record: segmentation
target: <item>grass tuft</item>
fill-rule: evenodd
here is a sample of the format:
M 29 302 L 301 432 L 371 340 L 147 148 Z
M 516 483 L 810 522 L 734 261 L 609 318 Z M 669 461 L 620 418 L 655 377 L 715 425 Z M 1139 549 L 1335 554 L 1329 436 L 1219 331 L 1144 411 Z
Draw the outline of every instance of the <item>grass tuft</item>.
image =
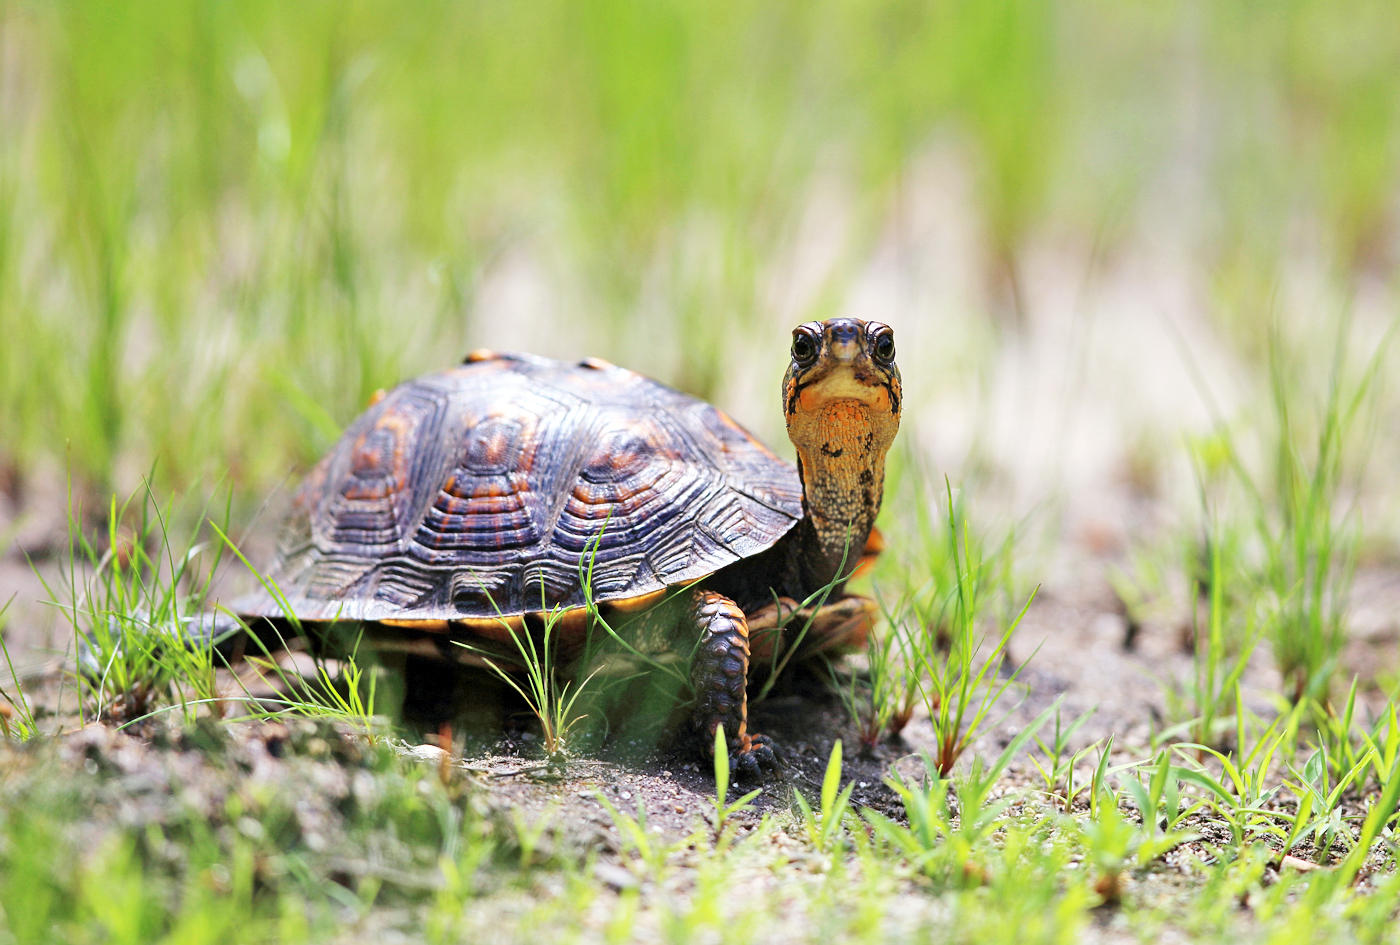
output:
M 33 708 L 25 693 L 23 683 L 16 670 L 4 637 L 8 610 L 13 601 L 12 597 L 0 606 L 0 653 L 3 657 L 12 682 L 13 690 L 7 687 L 0 687 L 0 730 L 0 734 L 7 740 L 25 741 L 39 734 Z
M 95 718 L 123 721 L 145 716 L 163 698 L 174 698 L 191 721 L 198 705 L 212 701 L 217 695 L 211 644 L 190 637 L 186 624 L 197 624 L 207 603 L 211 582 L 221 559 L 223 543 L 202 539 L 198 530 L 183 542 L 171 540 L 169 523 L 173 515 L 173 500 L 162 507 L 148 481 L 141 491 L 119 504 L 113 495 L 105 513 L 105 532 L 94 536 L 83 530 L 80 510 L 69 516 L 68 556 L 57 589 L 41 576 L 51 600 L 67 622 L 83 662 L 79 676 L 83 712 L 90 706 Z M 207 518 L 208 504 L 200 510 L 199 519 L 220 535 L 220 527 Z
M 834 855 L 843 849 L 843 833 L 850 806 L 850 798 L 855 786 L 854 782 L 848 782 L 844 788 L 840 787 L 842 767 L 842 743 L 838 738 L 833 745 L 824 773 L 820 792 L 819 807 L 815 809 L 799 791 L 794 791 L 793 798 L 799 812 L 801 824 L 811 845 L 823 855 Z
M 713 768 L 715 780 L 715 794 L 713 818 L 713 828 L 716 846 L 724 841 L 726 836 L 726 825 L 735 814 L 747 808 L 762 792 L 761 788 L 754 789 L 744 794 L 732 802 L 728 801 L 731 772 L 727 740 L 722 723 L 716 727 L 713 754 Z
M 949 653 L 945 661 L 926 647 L 921 655 L 925 661 L 923 699 L 934 728 L 936 743 L 935 763 L 940 777 L 947 777 L 980 730 L 994 708 L 1015 682 L 1026 662 L 1004 673 L 1008 644 L 1035 596 L 1031 595 L 1015 618 L 1003 628 L 986 654 L 982 653 L 983 638 L 979 628 L 979 595 L 982 585 L 982 562 L 969 538 L 969 526 L 953 504 L 951 486 L 945 482 L 949 513 L 947 537 L 955 584 L 951 596 Z
M 518 630 L 504 619 L 500 622 L 516 649 L 525 682 L 520 681 L 521 673 L 488 654 L 478 645 L 458 643 L 476 654 L 491 671 L 522 697 L 540 725 L 546 758 L 551 767 L 562 767 L 568 759 L 575 730 L 588 716 L 578 710 L 579 699 L 602 667 L 597 667 L 581 679 L 561 681 L 557 663 L 558 643 L 556 633 L 567 612 L 565 608 L 555 608 L 543 613 L 543 626 L 538 642 L 527 627 Z

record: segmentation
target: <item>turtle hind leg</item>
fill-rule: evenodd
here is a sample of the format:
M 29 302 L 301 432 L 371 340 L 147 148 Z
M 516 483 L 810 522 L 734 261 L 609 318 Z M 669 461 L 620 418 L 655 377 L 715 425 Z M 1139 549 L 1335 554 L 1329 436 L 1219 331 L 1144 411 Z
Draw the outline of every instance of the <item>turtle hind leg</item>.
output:
M 731 753 L 731 762 L 739 776 L 753 778 L 778 769 L 779 759 L 773 743 L 765 736 L 749 733 L 747 726 L 747 679 L 749 664 L 748 622 L 744 612 L 731 599 L 715 592 L 698 590 L 692 593 L 687 620 L 697 631 L 699 641 L 691 671 L 691 680 L 697 696 L 694 721 L 706 743 L 707 750 L 712 750 L 716 729 L 723 724 Z

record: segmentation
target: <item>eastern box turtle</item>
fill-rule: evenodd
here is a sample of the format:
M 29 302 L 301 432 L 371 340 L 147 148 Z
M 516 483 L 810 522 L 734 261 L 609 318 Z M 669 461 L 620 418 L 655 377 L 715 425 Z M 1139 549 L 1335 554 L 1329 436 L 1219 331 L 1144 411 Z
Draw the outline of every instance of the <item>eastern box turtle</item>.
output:
M 873 601 L 844 594 L 845 578 L 880 545 L 873 524 L 882 499 L 885 455 L 899 427 L 901 388 L 892 329 L 881 323 L 841 318 L 795 328 L 781 400 L 798 461 L 794 469 L 717 408 L 625 369 L 597 360 L 567 363 L 526 355 L 476 351 L 459 367 L 406 382 L 370 405 L 301 484 L 267 580 L 279 593 L 259 592 L 228 608 L 252 627 L 294 618 L 303 625 L 361 621 L 380 638 L 461 662 L 478 661 L 483 644 L 507 653 L 511 632 L 538 632 L 547 614 L 560 621 L 559 644 L 577 651 L 597 616 L 648 614 L 647 622 L 676 652 L 690 651 L 696 722 L 708 745 L 722 722 L 741 772 L 751 774 L 777 764 L 772 743 L 746 729 L 749 660 L 783 645 L 781 628 L 803 607 L 803 653 L 863 642 L 875 612 Z

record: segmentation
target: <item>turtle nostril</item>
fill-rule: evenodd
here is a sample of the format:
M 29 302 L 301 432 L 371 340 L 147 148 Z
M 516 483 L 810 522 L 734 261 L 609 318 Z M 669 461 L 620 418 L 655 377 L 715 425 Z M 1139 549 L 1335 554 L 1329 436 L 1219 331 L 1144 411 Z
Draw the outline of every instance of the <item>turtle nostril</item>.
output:
M 859 337 L 858 327 L 849 321 L 840 321 L 831 326 L 830 333 L 831 340 L 836 343 L 855 343 Z
M 861 325 L 855 321 L 850 319 L 836 319 L 827 323 L 826 330 L 828 341 L 828 350 L 833 357 L 841 361 L 850 361 L 857 357 L 861 348 Z

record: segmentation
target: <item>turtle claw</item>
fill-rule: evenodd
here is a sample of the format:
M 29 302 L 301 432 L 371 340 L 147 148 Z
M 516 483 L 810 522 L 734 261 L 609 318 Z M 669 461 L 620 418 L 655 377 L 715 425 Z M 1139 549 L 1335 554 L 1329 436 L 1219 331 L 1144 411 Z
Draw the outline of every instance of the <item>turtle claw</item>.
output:
M 781 756 L 777 748 L 769 737 L 762 735 L 744 735 L 735 740 L 733 748 L 733 768 L 739 779 L 752 781 L 777 772 L 781 766 Z

